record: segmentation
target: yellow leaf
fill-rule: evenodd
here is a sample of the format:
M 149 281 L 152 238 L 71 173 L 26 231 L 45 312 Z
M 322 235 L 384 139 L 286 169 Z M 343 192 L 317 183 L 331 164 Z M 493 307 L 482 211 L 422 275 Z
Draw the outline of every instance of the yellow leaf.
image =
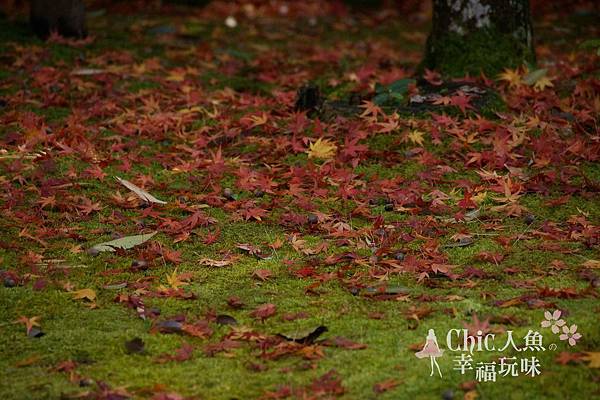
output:
M 167 276 L 167 282 L 171 288 L 176 289 L 180 287 L 186 285 L 186 283 L 180 280 L 178 275 L 177 274 L 177 269 L 175 269 L 171 274 Z
M 26 326 L 27 334 L 29 334 L 29 333 L 34 326 L 40 327 L 39 320 L 41 318 L 40 316 L 36 316 L 29 318 L 25 316 L 21 316 L 14 322 L 17 323 L 21 323 L 25 325 Z
M 76 291 L 72 292 L 73 298 L 74 299 L 79 299 L 88 300 L 93 302 L 96 298 L 96 292 L 92 289 L 83 289 Z
M 408 137 L 411 142 L 417 144 L 420 146 L 424 145 L 423 144 L 424 138 L 425 133 L 417 130 L 414 130 L 409 133 Z
M 268 116 L 264 111 L 261 116 L 255 115 L 248 117 L 248 120 L 252 123 L 250 127 L 255 127 L 266 124 L 268 121 Z
M 185 80 L 185 75 L 186 75 L 185 71 L 178 70 L 174 70 L 169 73 L 169 74 L 166 79 L 166 80 L 176 82 L 181 82 Z
M 309 158 L 330 159 L 334 157 L 337 150 L 337 146 L 333 143 L 327 139 L 323 139 L 319 138 L 316 142 L 312 143 L 312 141 L 309 146 L 310 147 L 307 153 Z
M 521 81 L 521 76 L 518 72 L 517 70 L 505 69 L 503 73 L 499 74 L 499 79 L 502 80 L 506 81 L 509 83 L 509 87 L 515 87 L 519 86 L 522 82 Z
M 600 352 L 585 352 L 585 356 L 581 358 L 586 361 L 589 361 L 588 367 L 591 368 L 600 368 Z
M 537 80 L 534 85 L 534 89 L 537 91 L 541 91 L 545 89 L 547 87 L 552 87 L 554 86 L 550 78 L 549 78 L 545 76 Z
M 471 391 L 467 391 L 464 395 L 464 400 L 474 400 L 478 398 L 479 397 L 477 391 L 473 390 L 469 390 Z
M 479 205 L 484 201 L 487 199 L 487 192 L 483 191 L 478 193 L 474 196 L 471 197 L 471 200 L 475 202 L 475 203 Z
M 596 269 L 600 269 L 600 261 L 590 259 L 583 263 L 582 262 L 582 266 L 589 268 Z

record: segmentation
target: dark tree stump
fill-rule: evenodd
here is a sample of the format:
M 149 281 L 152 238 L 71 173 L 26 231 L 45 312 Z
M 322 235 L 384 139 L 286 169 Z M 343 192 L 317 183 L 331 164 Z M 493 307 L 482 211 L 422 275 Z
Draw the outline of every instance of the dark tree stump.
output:
M 308 84 L 303 86 L 298 89 L 295 103 L 295 107 L 294 107 L 296 111 L 309 111 L 307 112 L 318 110 L 321 106 L 323 102 L 319 87 L 312 84 Z

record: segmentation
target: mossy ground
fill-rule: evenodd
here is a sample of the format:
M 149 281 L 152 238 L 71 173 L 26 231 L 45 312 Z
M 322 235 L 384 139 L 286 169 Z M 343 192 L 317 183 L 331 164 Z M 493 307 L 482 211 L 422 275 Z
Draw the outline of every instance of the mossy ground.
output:
M 429 360 L 417 360 L 409 346 L 423 341 L 430 327 L 441 333 L 453 328 L 460 329 L 475 316 L 519 320 L 514 326 L 506 326 L 520 339 L 531 329 L 539 330 L 544 310 L 520 304 L 501 309 L 493 302 L 514 298 L 530 291 L 514 282 L 527 282 L 534 287 L 585 289 L 578 273 L 584 260 L 600 258 L 597 249 L 570 242 L 576 253 L 551 252 L 539 246 L 542 240 L 528 237 L 514 243 L 508 256 L 498 264 L 477 259 L 478 253 L 502 250 L 484 224 L 495 218 L 502 221 L 504 236 L 530 233 L 548 221 L 562 225 L 582 211 L 593 224 L 600 224 L 600 201 L 574 194 L 563 205 L 547 206 L 552 197 L 526 193 L 519 201 L 537 216 L 531 224 L 518 217 L 508 218 L 485 207 L 478 219 L 467 223 L 469 231 L 479 235 L 471 246 L 444 249 L 451 263 L 462 269 L 472 265 L 490 274 L 490 279 L 459 280 L 432 279 L 426 287 L 409 274 L 391 275 L 387 286 L 404 286 L 410 295 L 402 301 L 381 301 L 354 295 L 336 280 L 326 282 L 310 294 L 305 289 L 313 280 L 299 278 L 289 272 L 286 261 L 301 258 L 288 243 L 264 260 L 242 254 L 233 265 L 220 268 L 199 265 L 198 260 L 236 251 L 237 243 L 262 245 L 286 238 L 287 231 L 271 217 L 261 223 L 235 221 L 221 208 L 208 208 L 205 213 L 216 219 L 223 235 L 213 245 L 204 245 L 194 237 L 174 245 L 171 237 L 161 233 L 154 239 L 181 254 L 178 273 L 191 273 L 194 279 L 185 289 L 198 297 L 193 300 L 146 298 L 146 308 L 159 308 L 163 317 L 186 314 L 189 319 L 200 318 L 212 311 L 234 316 L 240 324 L 266 333 L 295 335 L 325 324 L 329 331 L 324 337 L 342 336 L 368 346 L 360 351 L 326 346 L 324 357 L 314 361 L 295 357 L 264 361 L 258 357 L 259 351 L 248 346 L 209 358 L 201 351 L 204 345 L 218 341 L 231 328 L 212 324 L 215 334 L 208 340 L 149 332 L 152 324 L 137 317 L 135 311 L 113 301 L 119 293 L 129 293 L 129 289 L 109 289 L 105 286 L 153 277 L 162 284 L 175 267 L 170 263 L 158 263 L 146 272 L 131 272 L 132 253 L 92 256 L 72 249 L 109 239 L 111 231 L 135 234 L 141 217 L 138 210 L 119 210 L 130 219 L 117 226 L 105 223 L 118 208 L 109 202 L 117 186 L 103 182 L 89 178 L 73 192 L 108 204 L 90 217 L 73 216 L 67 224 L 63 212 L 51 211 L 45 215 L 45 227 L 72 227 L 80 237 L 49 239 L 45 250 L 20 232 L 36 233 L 36 222 L 20 227 L 7 218 L 0 218 L 0 269 L 28 271 L 33 281 L 42 276 L 56 285 L 37 290 L 30 285 L 0 288 L 0 399 L 54 399 L 88 390 L 55 367 L 67 359 L 77 362 L 76 374 L 126 389 L 138 398 L 149 398 L 156 390 L 207 399 L 255 399 L 280 385 L 305 386 L 334 368 L 341 377 L 347 399 L 438 399 L 449 389 L 460 399 L 460 383 L 473 380 L 475 375 L 461 376 L 449 356 L 438 359 L 445 378 L 429 378 Z M 151 34 L 130 36 L 127 28 L 151 19 L 156 26 L 170 21 L 156 16 L 102 16 L 90 21 L 90 30 L 98 32 L 96 42 L 82 50 L 58 44 L 42 44 L 8 21 L 0 21 L 1 50 L 12 43 L 41 48 L 48 53 L 47 65 L 74 64 L 82 53 L 89 58 L 112 49 L 125 49 L 141 59 L 183 49 L 186 43 L 170 46 Z M 480 399 L 544 399 L 591 398 L 598 395 L 598 372 L 581 362 L 562 365 L 554 361 L 560 351 L 570 350 L 562 341 L 556 351 L 539 352 L 542 374 L 536 377 L 499 378 L 497 383 L 478 383 L 475 388 Z M 548 299 L 560 309 L 569 310 L 568 321 L 576 323 L 583 336 L 576 348 L 596 352 L 600 347 L 599 301 L 596 296 Z M 195 182 L 190 176 L 165 170 L 159 160 L 133 165 L 128 175 L 152 175 L 157 186 L 169 189 L 152 193 L 171 204 Z M 254 81 L 252 68 L 225 75 L 213 68 L 203 72 L 199 78 L 208 93 L 228 87 L 238 91 L 256 94 L 272 93 L 273 85 Z M 354 172 L 362 175 L 415 180 L 426 167 L 406 157 L 391 167 L 378 156 L 361 164 Z M 236 31 L 222 44 L 230 59 L 244 63 L 258 56 L 264 44 L 259 35 Z M 323 37 L 328 25 L 318 25 L 307 34 L 323 38 L 323 53 L 338 44 L 344 49 L 354 45 L 345 32 L 335 31 Z M 72 155 L 61 155 L 53 171 L 46 171 L 46 178 L 65 178 L 71 168 L 81 173 L 89 164 Z M 410 146 L 396 142 L 394 135 L 376 135 L 366 142 L 373 154 L 384 151 L 405 152 Z M 55 127 L 70 115 L 67 107 L 43 107 L 35 103 L 20 106 L 42 116 Z M 43 253 L 45 259 L 64 259 L 58 269 L 21 269 L 23 257 L 29 252 Z M 156 364 L 156 355 L 174 352 L 185 341 L 197 347 L 191 360 Z M 324 68 L 320 78 L 325 82 L 353 71 L 363 60 L 349 59 Z M 132 77 L 117 84 L 125 93 L 152 93 L 161 83 Z M 98 296 L 94 310 L 57 285 L 68 281 L 75 288 L 94 288 Z M 45 337 L 28 338 L 22 325 L 13 323 L 21 316 L 40 316 Z M 171 148 L 169 143 L 139 138 L 136 149 L 153 156 Z M 265 303 L 277 304 L 278 314 L 259 323 L 248 312 Z M 126 354 L 124 342 L 138 336 L 145 342 L 146 354 Z M 361 37 L 401 28 L 392 23 L 371 30 L 359 24 L 352 35 Z M 390 222 L 411 218 L 408 214 L 378 206 L 373 209 Z M 445 176 L 451 180 L 474 179 L 474 172 L 457 166 L 457 172 Z M 373 385 L 391 379 L 397 380 L 398 387 L 376 395 Z M 417 322 L 406 315 L 425 305 L 435 312 Z M 306 165 L 306 156 L 302 154 L 281 159 L 283 166 Z M 600 180 L 600 166 L 591 162 L 583 167 L 590 179 Z M 16 209 L 36 207 L 32 191 L 26 192 Z M 438 239 L 445 244 L 466 225 L 455 224 Z M 264 283 L 251 275 L 257 269 L 270 269 L 274 275 Z M 227 298 L 237 296 L 246 304 L 240 311 L 227 307 Z M 20 89 L 9 83 L 0 86 L 0 95 L 7 98 Z M 0 181 L 10 182 L 14 177 L 6 161 L 1 170 Z M 290 321 L 280 318 L 283 313 L 305 312 L 308 317 Z M 258 146 L 245 143 L 231 152 L 252 154 Z M 321 206 L 324 212 L 344 211 L 340 201 Z M 317 244 L 324 238 L 306 228 L 304 239 Z M 448 152 L 447 146 L 431 146 L 426 149 L 441 158 Z M 175 207 L 167 207 L 164 215 L 175 219 L 184 215 Z M 0 79 L 14 83 L 15 69 L 0 73 Z M 481 353 L 476 361 L 496 361 L 497 353 Z M 285 48 L 286 42 L 277 36 L 268 44 Z M 565 263 L 563 268 L 553 270 L 548 267 L 555 259 Z M 230 186 L 236 177 L 226 174 L 221 186 Z M 355 226 L 367 225 L 370 221 L 352 216 Z M 216 22 L 190 22 L 210 30 Z M 114 164 L 103 169 L 110 176 L 119 173 Z M 267 368 L 257 373 L 250 365 L 259 362 Z M 212 122 L 202 119 L 195 122 L 197 129 Z M 421 296 L 437 296 L 435 301 L 420 301 Z M 379 36 L 380 44 L 389 45 L 388 36 Z M 439 189 L 451 191 L 452 183 L 444 183 Z M 325 255 L 337 253 L 342 249 L 330 247 Z M 105 131 L 95 139 L 112 136 L 113 132 Z M 0 136 L 10 133 L 8 127 L 0 127 Z M 517 272 L 507 273 L 506 267 L 516 267 Z M 409 244 L 418 252 L 419 242 Z M 301 57 L 301 50 L 289 56 Z M 167 61 L 176 66 L 176 57 Z

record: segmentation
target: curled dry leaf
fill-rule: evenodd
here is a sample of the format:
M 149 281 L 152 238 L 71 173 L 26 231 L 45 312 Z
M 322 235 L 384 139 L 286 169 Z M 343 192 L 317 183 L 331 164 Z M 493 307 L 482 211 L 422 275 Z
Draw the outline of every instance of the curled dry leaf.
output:
M 136 185 L 124 179 L 115 176 L 115 179 L 124 186 L 133 192 L 139 197 L 143 200 L 150 203 L 163 204 L 167 204 L 166 202 L 158 199 L 146 191 L 140 188 Z

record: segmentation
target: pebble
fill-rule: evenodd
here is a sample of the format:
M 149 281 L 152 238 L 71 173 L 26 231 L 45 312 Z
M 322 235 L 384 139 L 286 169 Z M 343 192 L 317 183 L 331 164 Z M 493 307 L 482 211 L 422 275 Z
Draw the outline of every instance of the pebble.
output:
M 223 191 L 223 194 L 225 198 L 232 201 L 236 199 L 235 198 L 233 191 L 229 188 L 225 188 Z
M 4 286 L 8 288 L 11 288 L 16 286 L 16 282 L 11 278 L 7 277 L 4 280 Z

